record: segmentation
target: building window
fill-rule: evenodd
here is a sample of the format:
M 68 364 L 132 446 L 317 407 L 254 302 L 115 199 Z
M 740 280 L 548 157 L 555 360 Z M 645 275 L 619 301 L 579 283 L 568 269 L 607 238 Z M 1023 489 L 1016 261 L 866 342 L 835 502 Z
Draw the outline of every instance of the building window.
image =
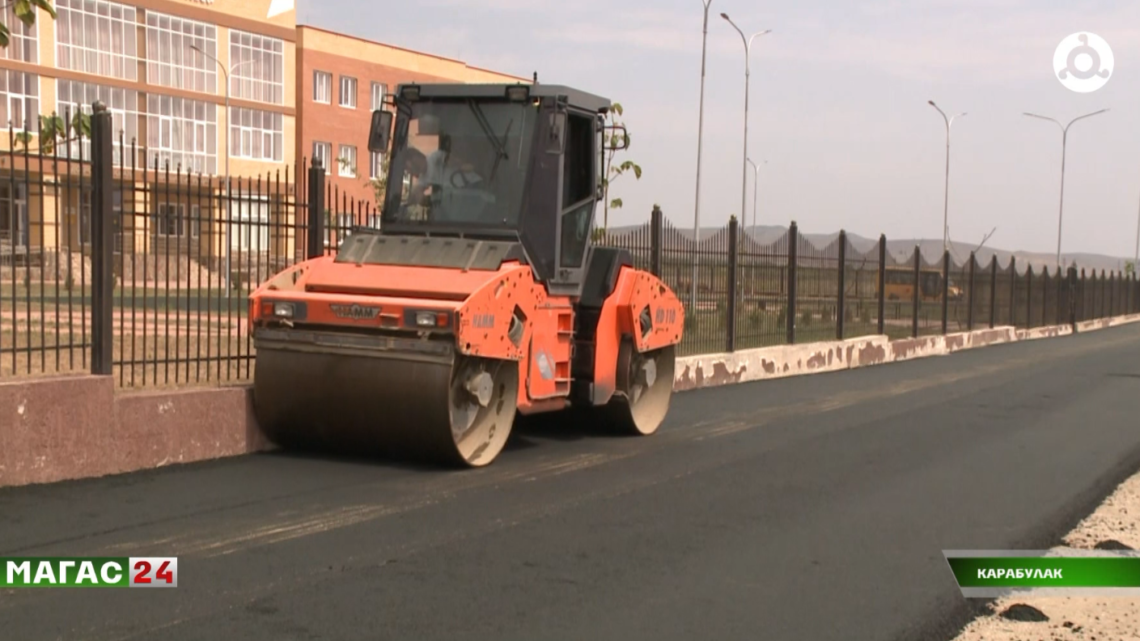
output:
M 39 101 L 39 75 L 21 72 L 0 70 L 0 125 L 10 125 L 14 130 L 23 131 L 27 125 L 33 133 L 38 131 Z
M 9 45 L 0 49 L 0 58 L 16 60 L 35 64 L 39 64 L 38 53 L 38 32 L 39 20 L 31 26 L 25 25 L 15 14 L 15 1 L 5 2 L 3 7 L 0 11 L 0 21 L 10 30 Z M 57 5 L 57 7 L 67 3 L 62 0 Z
M 355 108 L 357 103 L 357 80 L 354 78 L 342 76 L 340 80 L 340 106 L 350 108 Z
M 326 169 L 326 174 L 331 173 L 331 169 L 330 165 L 331 161 L 331 143 L 317 141 L 319 142 L 314 142 L 313 151 L 313 161 L 320 161 L 322 166 Z
M 356 158 L 356 146 L 340 145 L 340 153 L 338 157 L 339 175 L 343 177 L 356 177 Z
M 331 103 L 331 88 L 332 74 L 327 72 L 314 71 L 314 93 L 313 98 L 314 102 L 329 104 Z
M 370 152 L 370 178 L 375 179 L 381 179 L 384 175 L 384 169 L 383 154 L 379 152 Z
M 26 247 L 29 241 L 28 232 L 28 212 L 25 185 L 18 182 L 14 184 L 0 182 L 0 240 L 21 247 Z
M 171 169 L 213 175 L 217 173 L 216 161 L 217 149 L 217 110 L 214 104 L 177 97 L 149 94 L 147 114 L 148 136 L 147 162 L 152 168 L 157 161 L 159 169 L 165 169 L 168 163 Z
M 283 114 L 251 109 L 232 108 L 230 115 L 230 152 L 233 157 L 279 162 L 283 160 Z
M 113 122 L 113 162 L 119 166 L 123 165 L 124 145 L 128 156 L 139 131 L 138 93 L 133 90 L 77 81 L 57 80 L 57 98 L 56 113 L 65 118 L 73 118 L 77 112 L 92 114 L 92 104 L 96 101 L 100 101 L 107 105 L 112 114 Z M 80 141 L 76 140 L 58 150 L 61 156 L 91 160 L 91 138 L 85 137 Z M 80 144 L 82 144 L 82 156 L 80 156 Z
M 371 103 L 371 109 L 374 111 L 379 110 L 384 108 L 383 100 L 387 92 L 387 85 L 382 83 L 373 82 L 371 93 L 372 98 Z
M 275 104 L 284 104 L 284 45 L 283 40 L 230 29 L 230 64 L 233 69 L 231 73 L 231 94 L 237 98 Z
M 57 0 L 56 39 L 57 66 L 61 68 L 134 81 L 138 79 L 137 33 L 136 8 L 102 0 Z
M 171 238 L 199 238 L 201 222 L 199 205 L 190 205 L 190 215 L 186 215 L 186 203 L 158 203 L 155 227 L 155 235 Z
M 152 84 L 214 94 L 217 90 L 218 69 L 216 61 L 190 47 L 196 47 L 201 51 L 216 58 L 217 54 L 216 26 L 208 24 L 149 11 L 147 15 L 147 80 Z
M 231 237 L 231 246 L 233 250 L 241 252 L 267 252 L 269 248 L 269 203 L 267 197 L 249 193 L 234 194 L 239 200 L 235 205 L 236 223 L 233 235 Z

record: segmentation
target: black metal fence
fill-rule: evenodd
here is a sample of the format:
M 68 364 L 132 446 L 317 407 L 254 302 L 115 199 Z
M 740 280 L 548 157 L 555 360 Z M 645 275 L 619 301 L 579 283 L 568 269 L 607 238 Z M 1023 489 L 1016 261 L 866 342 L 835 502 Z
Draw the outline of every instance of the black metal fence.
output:
M 0 377 L 89 372 L 112 375 L 119 387 L 131 388 L 248 381 L 253 371 L 253 347 L 247 324 L 248 295 L 261 281 L 289 265 L 334 249 L 354 226 L 377 226 L 378 215 L 371 201 L 356 201 L 325 182 L 325 169 L 306 164 L 256 177 L 203 176 L 194 153 L 145 148 L 123 138 L 108 111 L 92 114 L 89 125 L 67 112 L 53 132 L 40 128 L 36 137 L 10 129 L 7 150 L 0 150 Z M 740 229 L 735 220 L 698 243 L 655 209 L 649 222 L 636 229 L 606 234 L 599 242 L 629 249 L 639 267 L 660 275 L 679 295 L 687 306 L 682 354 L 723 352 L 772 345 L 877 334 L 906 337 L 1006 324 L 1027 327 L 1066 323 L 1140 311 L 1140 285 L 1135 276 L 1070 269 L 1064 276 L 1015 264 L 957 262 L 948 254 L 930 263 L 918 249 L 905 256 L 891 256 L 885 239 L 856 246 L 843 231 L 820 246 L 801 236 L 795 223 L 779 238 L 762 238 Z
M 696 242 L 691 233 L 678 231 L 656 208 L 649 222 L 638 228 L 598 235 L 601 243 L 630 250 L 639 269 L 653 270 L 651 257 L 660 256 L 658 273 L 686 304 L 686 322 L 681 354 L 717 353 L 764 346 L 850 338 L 875 334 L 901 338 L 950 333 L 1006 325 L 1023 329 L 1063 324 L 1140 312 L 1140 283 L 1135 274 L 1092 272 L 1070 267 L 1063 276 L 1059 271 L 1019 264 L 1013 257 L 1003 266 L 995 256 L 982 265 L 973 252 L 959 263 L 949 250 L 932 261 L 916 247 L 906 255 L 891 255 L 885 235 L 868 246 L 855 246 L 843 230 L 819 246 L 801 235 L 795 222 L 779 238 L 758 238 L 741 230 L 735 218 L 719 231 Z

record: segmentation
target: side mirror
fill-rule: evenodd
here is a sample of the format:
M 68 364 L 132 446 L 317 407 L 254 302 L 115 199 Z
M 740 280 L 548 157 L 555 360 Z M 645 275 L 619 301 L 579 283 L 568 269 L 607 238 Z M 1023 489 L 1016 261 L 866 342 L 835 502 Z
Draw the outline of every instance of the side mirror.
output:
M 387 111 L 378 109 L 373 112 L 368 142 L 368 148 L 371 153 L 386 153 L 388 149 L 392 126 L 393 114 Z
M 624 125 L 615 125 L 613 126 L 607 126 L 603 127 L 603 131 L 613 130 L 614 134 L 605 136 L 606 142 L 605 150 L 610 151 L 616 151 L 628 149 L 629 145 L 629 136 Z M 620 129 L 620 136 L 618 133 Z

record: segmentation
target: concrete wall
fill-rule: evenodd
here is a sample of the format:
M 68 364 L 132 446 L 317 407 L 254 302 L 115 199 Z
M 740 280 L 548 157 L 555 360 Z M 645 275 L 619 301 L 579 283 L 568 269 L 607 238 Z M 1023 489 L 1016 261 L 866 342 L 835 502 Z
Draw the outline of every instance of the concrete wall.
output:
M 111 377 L 74 376 L 58 378 L 22 379 L 0 382 L 0 487 L 94 477 L 252 453 L 272 448 L 255 425 L 249 387 L 116 394 Z M 881 335 L 838 341 L 764 348 L 731 353 L 678 358 L 674 390 L 678 391 L 856 368 L 940 355 L 992 345 L 1069 335 L 1071 327 L 1059 326 L 1024 330 L 1002 327 L 955 334 L 891 341 Z M 1090 331 L 1140 321 L 1140 314 L 1079 324 L 1078 331 Z
M 249 388 L 239 387 L 151 393 L 116 394 L 111 377 L 73 376 L 62 378 L 18 380 L 0 384 L 0 487 L 100 476 L 249 453 L 269 447 L 253 420 Z

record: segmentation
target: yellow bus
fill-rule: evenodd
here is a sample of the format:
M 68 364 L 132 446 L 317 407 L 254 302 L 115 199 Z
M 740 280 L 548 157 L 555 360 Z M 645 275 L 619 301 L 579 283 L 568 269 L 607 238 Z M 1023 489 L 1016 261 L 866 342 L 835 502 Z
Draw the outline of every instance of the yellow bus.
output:
M 893 301 L 913 301 L 915 282 L 914 267 L 898 266 L 887 266 L 885 273 L 885 299 Z M 941 301 L 942 292 L 942 273 L 940 269 L 933 268 L 920 269 L 919 275 L 920 291 L 920 301 L 927 302 Z M 948 298 L 952 300 L 960 297 L 961 293 L 959 288 L 951 281 L 948 287 Z

